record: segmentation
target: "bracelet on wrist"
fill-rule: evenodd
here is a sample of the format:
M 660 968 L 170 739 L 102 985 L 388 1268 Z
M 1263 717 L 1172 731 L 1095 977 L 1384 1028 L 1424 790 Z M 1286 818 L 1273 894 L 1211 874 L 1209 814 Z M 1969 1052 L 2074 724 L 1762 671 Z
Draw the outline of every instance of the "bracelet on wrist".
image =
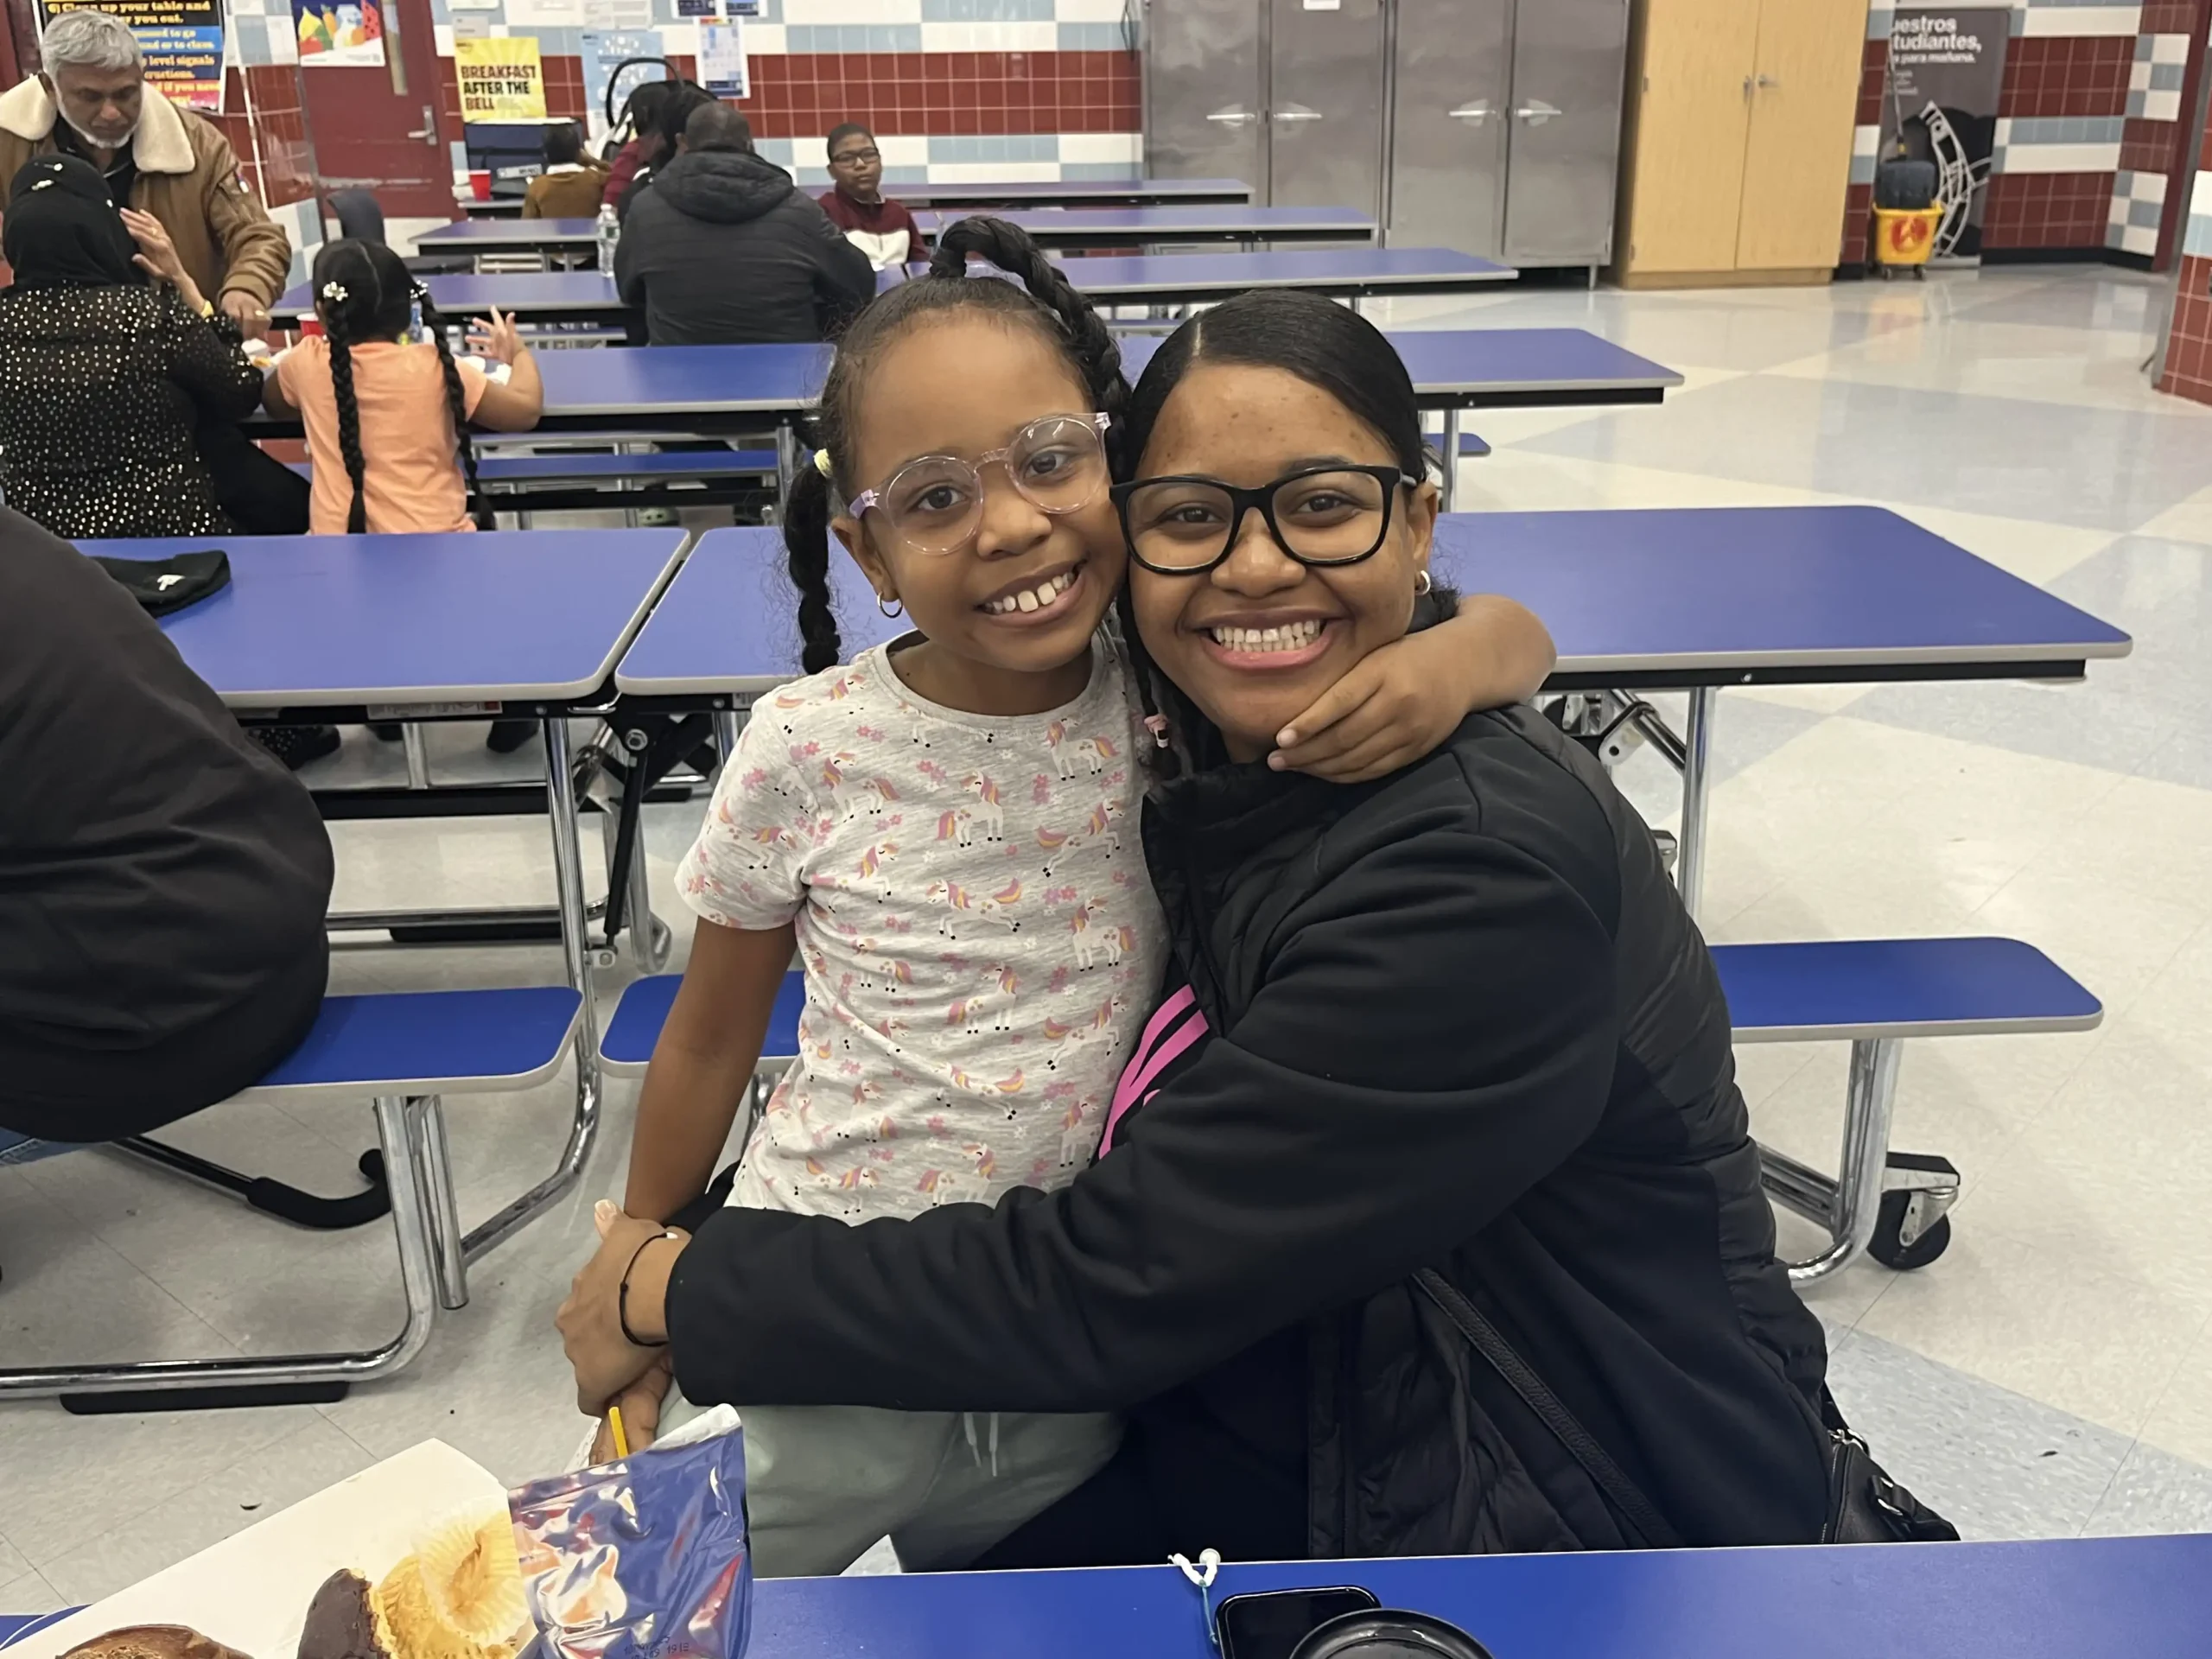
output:
M 618 1291 L 618 1322 L 622 1335 L 632 1345 L 642 1348 L 657 1348 L 668 1346 L 668 1338 L 649 1339 L 637 1336 L 631 1325 L 627 1307 L 631 1277 L 645 1250 L 654 1243 L 664 1241 L 680 1241 L 684 1236 L 673 1230 L 665 1230 L 642 1241 L 634 1252 L 622 1276 Z M 666 1323 L 664 1309 L 664 1328 Z

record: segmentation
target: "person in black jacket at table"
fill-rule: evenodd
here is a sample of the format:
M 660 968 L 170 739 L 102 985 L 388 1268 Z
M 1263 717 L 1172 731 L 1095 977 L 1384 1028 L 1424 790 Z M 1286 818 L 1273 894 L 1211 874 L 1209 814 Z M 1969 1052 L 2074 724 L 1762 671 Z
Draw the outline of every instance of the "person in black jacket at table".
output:
M 0 815 L 0 1163 L 2 1166 L 64 1146 L 140 1135 L 238 1093 L 296 1046 L 320 1009 L 329 956 L 324 920 L 334 874 L 328 836 L 308 790 L 246 734 L 132 597 L 99 565 L 21 514 L 0 507 L 0 775 L 9 779 L 10 805 Z
M 1282 724 L 1367 653 L 1446 613 L 1426 571 L 1436 507 L 1411 385 L 1388 341 L 1351 311 L 1298 293 L 1256 292 L 1185 324 L 1148 365 L 1121 435 L 1139 477 L 1116 488 L 1135 559 L 1122 611 L 1168 739 L 1144 813 L 1145 851 L 1173 935 L 1175 973 L 1114 1100 L 1098 1160 L 1065 1189 L 861 1224 L 722 1209 L 690 1236 L 616 1217 L 562 1314 L 583 1408 L 593 1410 L 656 1360 L 661 1338 L 691 1401 L 1128 1414 L 1122 1451 L 1097 1476 L 981 1557 L 981 1567 L 1141 1563 L 1211 1546 L 1234 1560 L 1814 1541 L 1824 1523 L 1823 1334 L 1778 1264 L 1715 970 L 1642 822 L 1585 751 L 1526 708 L 1474 715 L 1438 751 L 1375 783 L 1338 786 L 1261 765 Z M 1486 1320 L 1635 1489 L 1618 1501 L 1476 1346 Z
M 798 189 L 788 174 L 753 152 L 748 123 L 734 107 L 712 100 L 692 110 L 683 125 L 680 152 L 633 188 L 616 254 L 616 278 L 624 303 L 645 308 L 650 344 L 677 345 L 821 340 L 874 296 L 876 278 L 866 256 L 847 241 L 811 196 Z

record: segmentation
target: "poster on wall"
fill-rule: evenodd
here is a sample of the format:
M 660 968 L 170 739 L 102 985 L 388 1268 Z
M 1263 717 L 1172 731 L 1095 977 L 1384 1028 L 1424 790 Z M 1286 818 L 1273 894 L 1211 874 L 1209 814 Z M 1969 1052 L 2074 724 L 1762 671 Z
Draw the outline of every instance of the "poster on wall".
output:
M 98 8 L 121 18 L 130 27 L 145 59 L 145 79 L 176 105 L 205 113 L 221 113 L 224 108 L 226 41 L 221 0 L 101 0 Z M 82 0 L 82 6 L 63 0 L 41 7 L 41 24 L 55 16 L 95 3 L 93 0 Z
M 539 46 L 536 36 L 512 36 L 470 40 L 454 39 L 454 50 L 463 122 L 531 121 L 545 119 L 547 112 Z
M 662 41 L 657 29 L 588 31 L 582 35 L 582 75 L 589 132 L 595 137 L 603 137 L 610 129 L 607 112 L 609 82 L 620 71 L 613 87 L 613 108 L 618 119 L 626 98 L 645 82 L 664 79 L 668 73 L 661 60 Z
M 379 67 L 385 64 L 382 0 L 291 0 L 300 64 L 308 67 Z
M 1900 6 L 1893 15 L 1877 160 L 1893 155 L 1901 135 L 1908 156 L 1936 163 L 1944 213 L 1935 238 L 1932 260 L 1953 264 L 1977 262 L 2012 14 L 2006 7 Z
M 709 92 L 719 97 L 741 99 L 749 95 L 748 69 L 741 22 L 734 19 L 727 21 L 702 21 L 698 25 L 697 65 L 699 83 Z

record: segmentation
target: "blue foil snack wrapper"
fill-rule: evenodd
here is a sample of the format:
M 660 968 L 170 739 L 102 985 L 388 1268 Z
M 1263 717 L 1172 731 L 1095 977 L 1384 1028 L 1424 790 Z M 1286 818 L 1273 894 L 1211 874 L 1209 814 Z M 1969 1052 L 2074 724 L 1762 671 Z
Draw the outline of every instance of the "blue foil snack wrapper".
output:
M 734 1413 L 722 1407 L 630 1458 L 539 1479 L 510 1491 L 509 1505 L 536 1637 L 518 1659 L 740 1659 L 749 1639 L 753 1578 L 746 1520 L 743 1437 Z

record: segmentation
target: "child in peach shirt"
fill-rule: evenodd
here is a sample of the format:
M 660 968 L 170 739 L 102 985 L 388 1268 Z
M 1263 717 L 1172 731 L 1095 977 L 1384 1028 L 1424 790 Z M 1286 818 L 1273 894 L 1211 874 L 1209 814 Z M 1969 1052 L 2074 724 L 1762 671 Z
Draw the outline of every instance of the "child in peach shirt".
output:
M 309 526 L 315 534 L 464 531 L 490 525 L 479 486 L 469 423 L 503 432 L 533 429 L 542 411 L 542 390 L 536 365 L 509 318 L 496 312 L 469 337 L 470 348 L 511 368 L 504 384 L 453 358 L 429 299 L 395 253 L 384 245 L 347 238 L 324 246 L 314 264 L 312 283 L 323 331 L 283 353 L 267 383 L 264 402 L 272 413 L 299 412 L 315 470 Z M 425 344 L 409 338 L 417 302 L 432 340 Z

